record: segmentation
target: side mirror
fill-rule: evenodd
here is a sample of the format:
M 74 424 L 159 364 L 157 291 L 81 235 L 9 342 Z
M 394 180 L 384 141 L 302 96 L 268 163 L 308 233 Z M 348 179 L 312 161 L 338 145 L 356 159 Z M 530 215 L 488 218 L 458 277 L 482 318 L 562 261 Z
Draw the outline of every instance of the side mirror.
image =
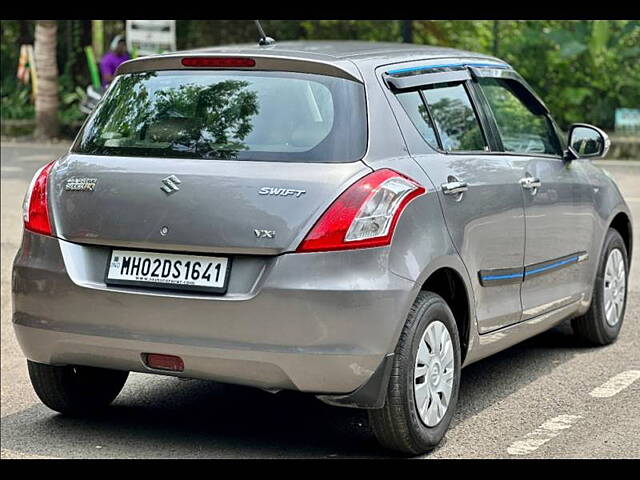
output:
M 604 157 L 610 149 L 610 140 L 607 134 L 599 128 L 586 124 L 572 124 L 569 130 L 568 141 L 569 146 L 564 159 L 571 160 L 582 158 Z

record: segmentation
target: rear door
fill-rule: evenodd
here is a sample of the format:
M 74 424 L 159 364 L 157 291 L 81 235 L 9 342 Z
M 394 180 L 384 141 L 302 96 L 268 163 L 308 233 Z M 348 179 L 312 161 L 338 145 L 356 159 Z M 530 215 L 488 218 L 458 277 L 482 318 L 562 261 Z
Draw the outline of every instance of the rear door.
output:
M 442 72 L 408 78 L 406 82 L 391 82 L 393 94 L 390 99 L 412 155 L 437 187 L 448 230 L 472 280 L 476 302 L 476 314 L 480 332 L 485 333 L 520 321 L 522 308 L 520 298 L 525 238 L 523 201 L 518 172 L 513 166 L 509 158 L 494 154 L 496 147 L 483 119 L 483 112 L 478 110 L 472 100 L 469 84 L 470 76 L 467 70 Z
M 595 252 L 589 252 L 596 219 L 593 208 L 594 192 L 581 162 L 565 162 L 562 158 L 563 146 L 546 108 L 517 77 L 488 77 L 481 76 L 478 80 L 479 89 L 490 106 L 505 154 L 511 156 L 514 167 L 519 173 L 525 205 L 526 240 L 524 281 L 522 287 L 523 321 L 580 299 L 590 288 L 587 258 L 591 255 L 597 256 Z

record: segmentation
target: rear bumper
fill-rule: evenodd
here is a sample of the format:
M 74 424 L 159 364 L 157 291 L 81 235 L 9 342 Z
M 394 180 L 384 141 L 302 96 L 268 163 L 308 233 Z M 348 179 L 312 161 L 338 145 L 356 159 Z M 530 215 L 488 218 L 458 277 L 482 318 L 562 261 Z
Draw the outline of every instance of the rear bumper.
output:
M 387 354 L 392 352 L 414 293 L 414 283 L 393 274 L 388 268 L 388 250 L 383 248 L 341 252 L 234 258 L 228 295 L 220 296 L 107 287 L 102 278 L 110 248 L 78 245 L 25 231 L 22 245 L 14 261 L 13 278 L 13 323 L 18 340 L 27 358 L 46 364 L 74 364 L 152 373 L 167 373 L 147 368 L 142 359 L 143 352 L 179 355 L 185 363 L 185 371 L 175 375 L 277 389 L 291 389 L 316 393 L 337 394 L 352 392 L 367 382 Z

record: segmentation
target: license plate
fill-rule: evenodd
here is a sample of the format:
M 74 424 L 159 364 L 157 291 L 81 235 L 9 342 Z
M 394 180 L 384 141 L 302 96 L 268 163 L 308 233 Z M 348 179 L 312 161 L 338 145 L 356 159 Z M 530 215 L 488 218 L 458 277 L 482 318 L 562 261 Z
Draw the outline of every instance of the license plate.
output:
M 113 250 L 105 277 L 105 283 L 119 285 L 143 286 L 154 288 L 176 289 L 225 293 L 227 288 L 228 275 L 230 270 L 230 260 L 225 257 L 199 256 L 123 250 Z

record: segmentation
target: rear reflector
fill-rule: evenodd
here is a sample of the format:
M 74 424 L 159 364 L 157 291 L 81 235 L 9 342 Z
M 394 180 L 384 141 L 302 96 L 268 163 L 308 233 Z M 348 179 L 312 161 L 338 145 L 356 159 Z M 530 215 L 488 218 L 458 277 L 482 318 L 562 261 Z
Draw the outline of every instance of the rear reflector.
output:
M 255 67 L 255 60 L 251 58 L 233 57 L 189 57 L 187 58 L 183 58 L 181 62 L 183 66 L 190 67 L 206 67 L 213 68 L 211 67 L 225 68 L 248 67 Z
M 183 361 L 180 357 L 176 356 L 160 354 L 154 354 L 151 353 L 144 355 L 146 363 L 150 368 L 165 370 L 175 371 L 180 372 L 184 370 L 184 365 Z

